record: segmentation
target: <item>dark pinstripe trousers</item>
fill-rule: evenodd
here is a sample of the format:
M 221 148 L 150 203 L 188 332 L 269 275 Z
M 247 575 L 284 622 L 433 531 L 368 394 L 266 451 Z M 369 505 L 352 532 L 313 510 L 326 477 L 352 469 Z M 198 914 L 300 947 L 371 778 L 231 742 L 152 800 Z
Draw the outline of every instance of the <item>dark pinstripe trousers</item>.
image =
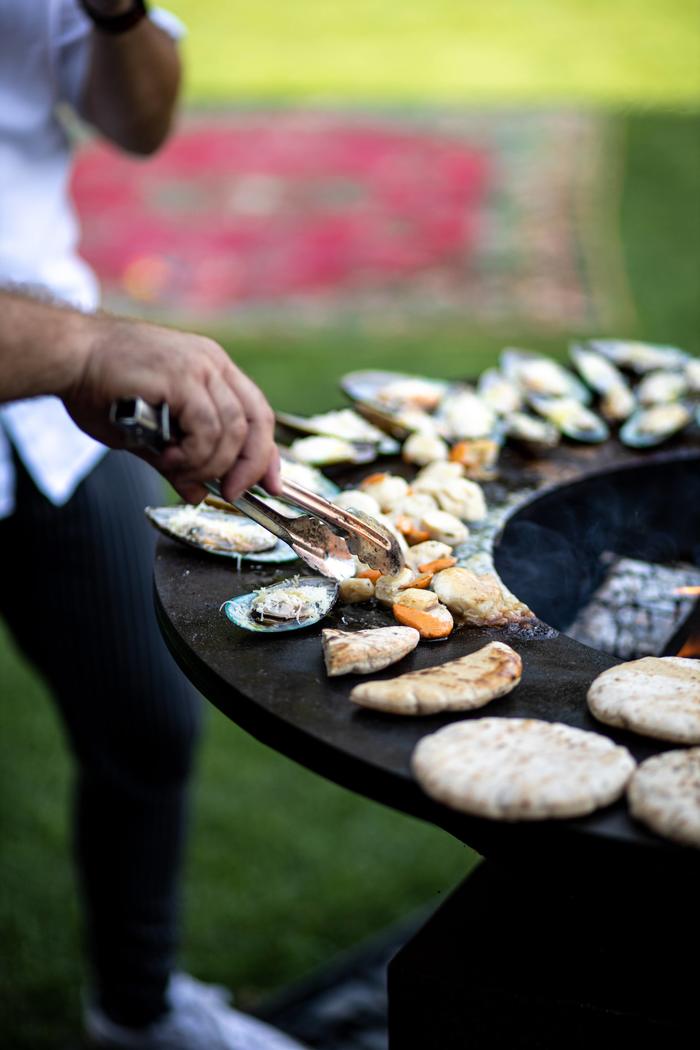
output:
M 169 656 L 157 628 L 152 604 L 153 535 L 143 516 L 144 505 L 162 503 L 162 484 L 155 472 L 125 452 L 110 452 L 83 482 L 67 505 L 59 509 L 44 499 L 18 463 L 17 511 L 0 523 L 1 611 L 19 647 L 45 678 L 59 706 L 76 765 L 75 850 L 85 906 L 87 940 L 96 992 L 104 1008 L 118 1022 L 137 1025 L 151 1020 L 165 1009 L 164 995 L 178 934 L 178 881 L 185 826 L 186 786 L 199 724 L 201 702 Z

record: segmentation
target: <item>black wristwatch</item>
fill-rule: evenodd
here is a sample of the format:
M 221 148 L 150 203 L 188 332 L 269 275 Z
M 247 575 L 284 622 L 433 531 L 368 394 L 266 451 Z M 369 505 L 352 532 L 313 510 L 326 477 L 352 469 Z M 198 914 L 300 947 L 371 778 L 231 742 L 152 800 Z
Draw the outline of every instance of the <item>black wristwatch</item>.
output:
M 87 0 L 79 0 L 84 11 L 99 31 L 107 34 L 116 35 L 126 32 L 139 23 L 148 13 L 144 0 L 132 0 L 131 6 L 129 10 L 120 14 L 112 16 L 104 16 L 93 9 Z

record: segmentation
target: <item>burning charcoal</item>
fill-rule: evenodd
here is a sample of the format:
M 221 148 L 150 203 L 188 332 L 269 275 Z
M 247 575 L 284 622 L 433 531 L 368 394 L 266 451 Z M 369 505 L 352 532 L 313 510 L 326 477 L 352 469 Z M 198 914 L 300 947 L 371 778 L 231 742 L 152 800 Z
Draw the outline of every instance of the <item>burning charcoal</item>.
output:
M 661 565 L 615 556 L 605 551 L 600 560 L 608 569 L 601 584 L 567 630 L 568 635 L 585 644 L 624 659 L 662 655 L 682 623 L 691 615 L 696 595 L 679 593 L 679 589 L 697 587 L 700 583 L 700 569 L 691 565 Z

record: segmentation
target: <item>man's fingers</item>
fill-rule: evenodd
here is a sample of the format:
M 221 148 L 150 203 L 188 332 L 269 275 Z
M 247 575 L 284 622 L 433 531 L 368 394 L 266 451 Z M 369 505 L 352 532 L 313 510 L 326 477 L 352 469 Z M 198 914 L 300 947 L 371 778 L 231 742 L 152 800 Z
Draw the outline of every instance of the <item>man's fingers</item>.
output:
M 261 479 L 267 471 L 274 448 L 274 416 L 265 398 L 255 385 L 243 375 L 237 376 L 236 389 L 239 397 L 246 411 L 248 422 L 248 431 L 237 461 L 222 480 L 222 490 L 226 498 L 230 500 L 238 496 L 247 488 Z
M 280 456 L 278 448 L 274 445 L 267 469 L 261 483 L 264 488 L 272 495 L 281 495 Z
M 213 447 L 209 458 L 201 464 L 196 477 L 201 480 L 209 480 L 219 478 L 227 473 L 235 462 L 246 442 L 249 426 L 244 408 L 234 391 L 215 377 L 209 381 L 209 394 L 217 412 L 220 428 L 219 438 Z
M 183 435 L 178 448 L 179 455 L 175 455 L 175 450 L 168 450 L 163 458 L 170 472 L 177 471 L 183 481 L 205 480 L 206 469 L 221 439 L 222 428 L 219 410 L 209 391 L 203 383 L 188 383 L 182 394 L 181 405 L 172 405 L 176 418 Z

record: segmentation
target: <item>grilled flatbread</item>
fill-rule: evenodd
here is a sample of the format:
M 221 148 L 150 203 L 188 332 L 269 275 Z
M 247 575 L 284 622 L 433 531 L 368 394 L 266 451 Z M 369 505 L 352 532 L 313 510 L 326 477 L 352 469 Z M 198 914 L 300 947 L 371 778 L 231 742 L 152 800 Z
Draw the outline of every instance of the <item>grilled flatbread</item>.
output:
M 427 794 L 451 807 L 473 815 L 508 821 L 572 817 L 586 814 L 617 799 L 622 793 L 636 765 L 628 751 L 602 736 L 560 724 L 531 719 L 481 718 L 451 724 L 421 739 L 411 759 L 414 775 Z
M 604 723 L 628 729 L 643 735 L 685 744 L 700 744 L 700 664 L 696 660 L 677 657 L 646 657 L 610 668 L 595 679 L 588 692 L 588 705 L 593 715 Z
M 509 692 L 519 683 L 522 672 L 522 663 L 518 654 L 507 645 L 499 642 L 491 642 L 478 651 L 438 666 L 407 673 L 394 679 L 368 682 L 355 686 L 350 695 L 352 701 L 362 706 L 402 715 L 430 714 L 442 711 L 467 710 L 482 707 L 491 700 Z
M 652 757 L 640 765 L 628 785 L 628 799 L 632 815 L 660 835 L 679 843 L 700 848 L 700 747 L 686 750 L 674 750 Z
M 501 626 L 511 622 L 518 623 L 532 618 L 532 612 L 505 589 L 496 575 L 492 573 L 478 574 L 466 568 L 454 567 L 443 570 L 434 576 L 431 587 L 452 613 L 473 626 Z
M 416 647 L 420 639 L 420 633 L 412 627 L 398 626 L 387 627 L 349 632 L 333 629 L 323 629 L 322 634 L 322 643 L 326 669 L 329 676 L 337 676 L 350 673 L 363 674 L 379 671 L 401 659 Z

